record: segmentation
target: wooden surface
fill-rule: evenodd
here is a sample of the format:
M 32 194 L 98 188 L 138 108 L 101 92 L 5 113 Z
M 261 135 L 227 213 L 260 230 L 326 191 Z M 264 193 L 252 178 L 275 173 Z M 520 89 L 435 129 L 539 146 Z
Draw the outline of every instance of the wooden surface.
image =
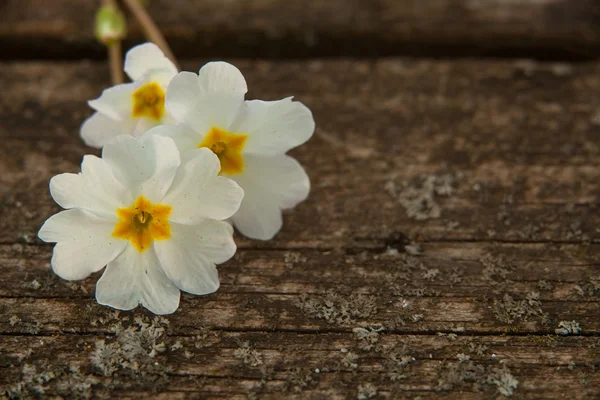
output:
M 233 260 L 219 267 L 222 285 L 217 293 L 203 297 L 184 295 L 177 313 L 160 319 L 141 309 L 119 313 L 95 303 L 94 294 L 98 274 L 78 283 L 61 280 L 50 271 L 51 247 L 35 237 L 44 220 L 59 210 L 48 194 L 48 180 L 57 173 L 78 171 L 83 154 L 99 152 L 85 147 L 78 136 L 80 124 L 91 112 L 86 103 L 110 84 L 103 51 L 90 33 L 96 1 L 7 0 L 0 2 L 0 316 L 0 398 L 312 399 L 600 399 L 600 62 L 572 63 L 575 59 L 595 59 L 600 53 L 600 3 L 594 0 L 347 0 L 317 1 L 252 0 L 150 1 L 150 12 L 166 34 L 185 69 L 196 71 L 206 60 L 226 57 L 244 72 L 250 88 L 249 98 L 273 100 L 293 95 L 312 109 L 318 126 L 314 138 L 293 153 L 312 178 L 310 199 L 284 214 L 284 229 L 270 242 L 254 241 L 235 235 L 239 250 Z M 133 24 L 129 43 L 141 41 L 140 29 Z M 554 60 L 550 62 L 520 60 L 516 57 Z
M 184 295 L 178 312 L 158 320 L 141 309 L 120 314 L 94 303 L 96 275 L 82 282 L 61 281 L 49 269 L 52 246 L 40 242 L 35 235 L 43 220 L 59 209 L 48 196 L 48 179 L 59 172 L 77 172 L 85 149 L 78 136 L 78 126 L 90 112 L 84 101 L 96 96 L 109 82 L 105 64 L 85 62 L 7 62 L 0 64 L 0 140 L 0 277 L 0 392 L 18 398 L 60 395 L 65 398 L 126 396 L 163 398 L 360 399 L 424 398 L 474 399 L 510 396 L 523 399 L 594 398 L 600 397 L 600 232 L 599 197 L 600 65 L 506 61 L 441 61 L 392 59 L 376 61 L 309 61 L 303 62 L 235 61 L 247 77 L 252 98 L 277 99 L 293 94 L 313 110 L 318 128 L 310 143 L 292 152 L 306 168 L 314 184 L 310 199 L 285 215 L 284 229 L 273 241 L 261 242 L 235 237 L 240 249 L 233 260 L 219 267 L 223 286 L 216 294 L 200 297 Z M 201 61 L 184 61 L 184 68 L 196 70 Z
M 515 56 L 547 59 L 568 58 L 572 59 L 595 58 L 600 54 L 600 2 L 593 0 L 299 0 L 149 0 L 149 10 L 170 41 L 178 57 L 283 57 L 346 56 L 365 57 L 397 55 L 424 55 L 437 57 L 460 56 Z M 95 41 L 92 32 L 93 17 L 98 0 L 3 0 L 0 5 L 0 59 L 39 57 L 61 58 L 104 57 L 104 51 Z M 141 40 L 139 27 L 131 23 L 132 43 Z

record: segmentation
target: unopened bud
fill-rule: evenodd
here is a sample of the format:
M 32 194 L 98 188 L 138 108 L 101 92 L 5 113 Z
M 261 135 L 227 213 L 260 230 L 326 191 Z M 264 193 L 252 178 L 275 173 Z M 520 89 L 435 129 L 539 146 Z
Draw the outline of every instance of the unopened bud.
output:
M 123 40 L 125 38 L 127 30 L 125 17 L 121 11 L 111 6 L 103 6 L 97 11 L 96 18 L 95 34 L 99 41 L 108 46 L 117 41 Z

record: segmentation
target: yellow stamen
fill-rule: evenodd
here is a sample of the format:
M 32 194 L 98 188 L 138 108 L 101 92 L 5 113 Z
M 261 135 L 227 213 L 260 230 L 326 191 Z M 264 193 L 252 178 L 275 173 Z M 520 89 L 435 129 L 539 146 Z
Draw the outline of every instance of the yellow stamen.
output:
M 139 195 L 132 206 L 123 208 L 117 208 L 116 213 L 119 219 L 112 233 L 112 237 L 128 240 L 140 253 L 146 250 L 150 247 L 154 240 L 165 240 L 171 237 L 170 225 L 168 219 L 173 207 L 157 203 L 154 204 L 144 197 Z
M 201 143 L 197 146 L 200 148 L 205 147 L 210 149 L 219 157 L 221 164 L 221 169 L 220 174 L 234 175 L 242 173 L 244 169 L 244 160 L 241 153 L 245 145 L 248 135 L 242 134 L 231 133 L 216 127 L 212 127 Z
M 225 143 L 223 142 L 216 142 L 218 143 L 213 143 L 210 147 L 210 148 L 216 155 L 220 155 L 225 151 L 227 147 Z
M 165 109 L 164 105 L 165 93 L 161 86 L 155 82 L 151 82 L 142 86 L 133 92 L 133 96 L 132 117 L 147 117 L 157 121 L 161 119 L 164 113 Z
M 144 224 L 149 217 L 152 217 L 147 212 L 143 211 L 139 214 L 138 213 L 138 218 L 141 223 Z

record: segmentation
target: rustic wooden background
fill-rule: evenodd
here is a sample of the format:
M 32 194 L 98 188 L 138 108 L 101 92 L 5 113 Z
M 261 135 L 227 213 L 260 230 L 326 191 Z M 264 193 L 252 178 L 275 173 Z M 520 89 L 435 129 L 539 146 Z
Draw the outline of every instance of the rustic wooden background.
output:
M 91 33 L 95 1 L 4 0 L 0 5 L 0 395 L 10 398 L 130 398 L 193 399 L 474 399 L 510 396 L 523 399 L 600 399 L 600 209 L 600 62 L 600 3 L 590 0 L 411 0 L 337 0 L 151 1 L 150 10 L 171 42 L 185 69 L 196 71 L 205 60 L 224 57 L 239 66 L 248 80 L 251 98 L 277 99 L 292 95 L 312 108 L 318 126 L 313 140 L 292 152 L 307 169 L 314 186 L 309 200 L 285 214 L 285 228 L 269 243 L 235 237 L 240 249 L 234 259 L 220 267 L 222 286 L 216 294 L 200 297 L 184 295 L 178 312 L 160 319 L 140 309 L 119 313 L 94 303 L 96 275 L 82 282 L 61 281 L 49 270 L 52 247 L 35 238 L 42 221 L 59 210 L 48 195 L 48 179 L 57 173 L 78 171 L 82 155 L 92 152 L 78 137 L 79 125 L 91 113 L 86 103 L 110 83 L 106 63 Z M 131 43 L 142 41 L 138 28 L 133 25 Z

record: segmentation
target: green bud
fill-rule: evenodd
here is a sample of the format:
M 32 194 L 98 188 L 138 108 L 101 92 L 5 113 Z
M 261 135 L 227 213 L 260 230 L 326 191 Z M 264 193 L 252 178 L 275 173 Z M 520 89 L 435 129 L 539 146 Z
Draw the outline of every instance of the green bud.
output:
M 125 38 L 127 31 L 125 18 L 122 12 L 110 6 L 104 6 L 98 9 L 96 16 L 95 35 L 100 42 L 108 46 L 117 41 L 119 41 Z

